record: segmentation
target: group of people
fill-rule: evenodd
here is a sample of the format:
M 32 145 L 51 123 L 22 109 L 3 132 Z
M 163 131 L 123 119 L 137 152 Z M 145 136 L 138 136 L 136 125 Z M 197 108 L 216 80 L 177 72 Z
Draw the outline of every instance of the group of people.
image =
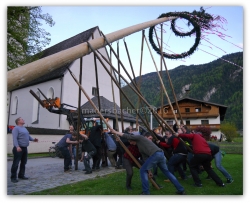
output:
M 207 173 L 209 177 L 220 187 L 225 187 L 224 183 L 211 167 L 211 162 L 214 158 L 217 169 L 226 177 L 228 183 L 233 183 L 233 178 L 221 164 L 221 152 L 218 146 L 208 142 L 200 133 L 189 132 L 186 126 L 182 125 L 175 131 L 165 131 L 164 134 L 156 129 L 151 132 L 147 132 L 142 135 L 138 131 L 130 126 L 123 132 L 119 132 L 114 129 L 109 129 L 109 132 L 104 132 L 101 125 L 97 125 L 91 128 L 90 135 L 80 134 L 80 138 L 78 142 L 77 138 L 77 134 L 71 125 L 69 131 L 57 144 L 58 148 L 62 152 L 64 159 L 64 172 L 69 173 L 72 167 L 72 158 L 75 165 L 76 155 L 75 148 L 77 144 L 81 144 L 82 155 L 80 161 L 83 161 L 85 174 L 89 174 L 93 171 L 99 169 L 103 155 L 103 142 L 105 145 L 106 155 L 112 167 L 118 168 L 124 168 L 126 171 L 126 186 L 127 190 L 132 190 L 131 186 L 133 174 L 133 167 L 139 168 L 142 187 L 142 195 L 149 195 L 149 179 L 152 183 L 156 182 L 154 176 L 156 175 L 158 167 L 166 177 L 166 181 L 171 182 L 176 189 L 176 194 L 185 195 L 185 190 L 176 177 L 175 172 L 177 171 L 183 180 L 188 179 L 185 173 L 186 165 L 188 165 L 194 182 L 194 186 L 199 187 L 203 187 L 199 175 L 199 170 L 201 166 Z M 29 179 L 25 175 L 25 165 L 27 161 L 27 148 L 30 141 L 38 142 L 38 139 L 31 137 L 27 129 L 22 125 L 26 124 L 22 118 L 16 118 L 16 127 L 12 130 L 13 138 L 13 151 L 14 157 L 11 169 L 11 181 L 15 183 L 18 182 L 17 173 L 19 162 L 21 162 L 19 171 L 18 178 L 23 179 Z M 91 168 L 90 163 L 91 158 L 93 163 Z M 155 183 L 159 188 L 163 187 Z M 125 145 L 121 146 L 121 141 Z

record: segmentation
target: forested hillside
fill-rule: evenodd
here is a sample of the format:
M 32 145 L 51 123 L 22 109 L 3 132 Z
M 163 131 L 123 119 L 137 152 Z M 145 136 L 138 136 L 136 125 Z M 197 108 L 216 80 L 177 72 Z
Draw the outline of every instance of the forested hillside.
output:
M 238 129 L 239 130 L 243 129 L 243 69 L 237 66 L 243 67 L 243 52 L 238 52 L 232 54 L 226 55 L 221 58 L 206 64 L 183 66 L 178 67 L 169 71 L 177 99 L 183 98 L 187 95 L 192 98 L 225 105 L 228 107 L 224 121 L 234 122 Z M 141 92 L 148 102 L 150 104 L 157 107 L 161 107 L 161 87 L 157 72 L 142 75 Z M 138 96 L 133 92 L 129 86 L 125 86 L 122 88 L 132 103 L 135 104 L 138 102 Z M 162 74 L 165 87 L 171 100 L 174 101 L 174 99 L 165 68 Z M 130 108 L 130 106 L 126 99 L 122 97 L 123 108 Z M 168 104 L 168 100 L 164 94 L 164 100 L 163 104 Z M 191 90 L 186 93 L 185 89 Z M 139 77 L 135 79 L 139 82 Z

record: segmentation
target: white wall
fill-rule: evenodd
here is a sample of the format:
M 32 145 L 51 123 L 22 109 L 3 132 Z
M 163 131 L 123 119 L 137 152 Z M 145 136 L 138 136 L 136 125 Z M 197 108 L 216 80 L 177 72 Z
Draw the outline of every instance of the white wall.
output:
M 93 54 L 92 54 L 85 56 L 83 59 L 82 82 L 82 86 L 85 91 L 90 98 L 93 98 L 92 91 L 92 87 L 96 87 L 96 80 Z M 78 86 L 68 71 L 65 75 L 63 85 L 63 92 L 62 99 L 64 103 L 68 103 L 72 105 L 77 107 L 78 103 L 78 96 L 79 88 Z M 100 96 L 104 96 L 107 99 L 112 102 L 113 100 L 111 84 L 111 79 L 107 72 L 105 70 L 100 63 L 97 63 L 98 71 L 99 92 Z M 71 67 L 71 71 L 73 72 L 79 82 L 80 64 L 80 58 L 73 63 Z M 116 102 L 119 107 L 120 105 L 119 89 L 114 85 L 115 102 Z M 81 95 L 81 104 L 83 104 L 87 102 L 88 101 L 86 97 L 82 92 Z
M 40 153 L 49 152 L 49 147 L 54 145 L 51 143 L 54 142 L 59 142 L 64 135 L 39 135 L 31 134 L 31 137 L 39 139 L 38 140 L 38 142 L 30 142 L 28 149 L 28 153 Z M 12 134 L 8 133 L 7 136 L 7 152 L 8 154 L 12 154 L 13 143 Z
M 62 103 L 68 104 L 72 106 L 78 107 L 78 100 L 79 88 L 69 72 L 67 70 L 64 76 L 61 80 L 57 79 L 42 83 L 29 87 L 13 91 L 11 96 L 12 104 L 13 102 L 13 98 L 18 97 L 18 107 L 17 114 L 12 115 L 10 111 L 9 121 L 9 125 L 15 125 L 15 119 L 19 117 L 24 118 L 25 122 L 25 126 L 42 128 L 57 129 L 68 129 L 69 124 L 66 119 L 66 115 L 59 115 L 54 113 L 50 113 L 47 109 L 40 107 L 39 114 L 39 124 L 32 124 L 32 116 L 35 117 L 34 108 L 34 97 L 30 93 L 30 88 L 36 93 L 38 87 L 47 97 L 47 93 L 51 86 L 54 90 L 54 97 L 59 97 Z M 92 53 L 83 57 L 82 84 L 82 86 L 90 98 L 93 98 L 92 91 L 92 87 L 96 87 L 96 81 L 94 61 L 93 53 Z M 112 102 L 113 100 L 111 84 L 111 79 L 107 72 L 102 66 L 98 60 L 97 61 L 98 76 L 100 96 L 103 96 L 107 99 Z M 80 59 L 77 59 L 70 68 L 74 75 L 79 81 L 80 65 Z M 114 85 L 115 102 L 120 105 L 119 89 Z M 81 91 L 81 106 L 88 101 L 85 95 Z M 108 58 L 105 48 L 98 49 L 102 54 Z M 99 32 L 95 31 L 95 37 L 99 36 Z M 44 100 L 43 96 L 41 94 L 40 98 Z M 61 85 L 63 90 L 61 96 Z M 70 109 L 74 109 L 74 108 L 64 106 Z
M 190 125 L 201 125 L 201 120 L 208 120 L 210 125 L 213 124 L 220 124 L 220 116 L 216 117 L 218 118 L 207 118 L 191 119 L 187 119 L 190 121 Z M 186 119 L 183 119 L 184 123 L 185 125 L 186 123 Z M 182 122 L 179 120 L 178 120 L 177 119 L 178 123 Z M 175 122 L 176 121 L 172 122 L 175 123 Z
M 11 106 L 12 108 L 14 98 L 17 96 L 18 98 L 18 106 L 17 113 L 13 115 L 11 110 L 10 109 L 9 120 L 9 125 L 16 125 L 15 123 L 15 119 L 19 117 L 22 117 L 25 121 L 25 126 L 42 128 L 57 129 L 59 128 L 59 115 L 50 113 L 49 111 L 41 106 L 40 105 L 39 114 L 39 123 L 37 124 L 32 124 L 33 106 L 33 102 L 35 98 L 33 96 L 29 91 L 32 90 L 36 93 L 38 91 L 37 87 L 38 88 L 43 92 L 45 96 L 47 96 L 47 92 L 51 86 L 52 87 L 53 87 L 55 95 L 59 94 L 60 97 L 61 81 L 58 79 L 56 79 L 51 81 L 42 83 L 29 87 L 28 87 L 13 91 L 11 95 Z M 46 99 L 41 95 L 40 98 L 42 100 Z

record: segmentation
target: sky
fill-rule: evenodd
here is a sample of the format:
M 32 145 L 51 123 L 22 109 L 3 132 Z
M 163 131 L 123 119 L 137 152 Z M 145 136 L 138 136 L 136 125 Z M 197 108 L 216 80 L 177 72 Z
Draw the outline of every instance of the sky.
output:
M 167 59 L 165 60 L 169 70 L 181 65 L 202 64 L 210 62 L 226 54 L 238 52 L 243 50 L 239 48 L 244 46 L 244 104 L 248 103 L 247 87 L 249 82 L 246 78 L 247 72 L 247 39 L 249 26 L 246 26 L 249 19 L 249 4 L 244 0 L 233 1 L 229 0 L 224 2 L 216 0 L 205 0 L 201 1 L 195 0 L 188 1 L 184 0 L 166 1 L 158 0 L 150 1 L 133 1 L 129 0 L 125 1 L 96 0 L 88 1 L 83 0 L 59 1 L 56 0 L 52 1 L 45 0 L 41 1 L 21 0 L 23 1 L 11 0 L 6 1 L 1 1 L 1 22 L 2 30 L 1 35 L 2 47 L 0 50 L 1 54 L 2 70 L 7 70 L 6 66 L 7 62 L 6 57 L 6 40 L 6 18 L 7 6 L 25 6 L 29 5 L 38 6 L 50 6 L 43 8 L 43 11 L 50 14 L 56 23 L 54 27 L 46 29 L 51 35 L 51 46 L 95 26 L 99 26 L 101 31 L 106 34 L 137 24 L 153 20 L 163 13 L 178 11 L 188 11 L 199 10 L 201 6 L 208 9 L 205 11 L 214 15 L 219 15 L 223 17 L 227 20 L 227 24 L 224 24 L 225 31 L 222 32 L 230 37 L 225 38 L 228 42 L 220 39 L 216 36 L 209 35 L 208 37 L 213 45 L 212 48 L 207 47 L 209 43 L 202 41 L 198 51 L 197 51 L 187 59 L 175 61 Z M 139 75 L 141 36 L 141 31 L 125 38 L 136 75 Z M 166 35 L 164 35 L 164 40 L 170 47 L 169 49 L 178 53 L 177 48 L 183 48 L 182 52 L 187 50 L 185 46 L 188 40 L 182 41 L 174 39 L 174 35 L 170 31 L 168 26 L 164 24 L 164 30 L 166 30 Z M 216 197 L 221 202 L 234 202 L 238 200 L 246 203 L 249 195 L 246 191 L 249 176 L 244 172 L 244 193 L 243 197 L 229 197 L 223 196 L 222 198 Z M 148 50 L 145 43 L 144 48 L 142 74 L 156 71 L 151 58 L 150 54 L 147 54 Z M 6 71 L 1 76 L 1 92 L 3 96 L 1 100 L 1 105 L 2 109 L 6 109 L 6 88 L 7 90 Z M 211 202 L 213 197 L 206 198 L 198 197 L 196 198 L 187 196 L 184 202 Z M 9 202 L 17 201 L 17 198 L 11 198 L 6 196 L 6 181 L 2 181 L 1 196 Z M 45 197 L 33 198 L 18 197 L 18 202 L 43 202 Z M 2 116 L 1 121 L 4 136 L 6 132 L 6 117 Z M 1 169 L 2 180 L 6 180 L 6 162 L 4 167 L 2 167 L 3 171 Z M 56 197 L 61 202 L 68 202 L 73 197 Z M 154 53 L 154 58 L 159 70 L 159 56 Z M 122 62 L 127 66 L 127 57 L 121 55 Z M 120 52 L 124 51 L 122 45 L 124 40 L 119 40 Z M 248 171 L 249 167 L 248 163 L 244 162 L 244 171 Z M 128 198 L 119 198 L 119 201 L 127 202 Z M 244 112 L 249 112 L 247 105 L 244 105 Z M 6 149 L 5 145 L 6 139 L 3 143 L 2 149 Z M 248 138 L 244 136 L 244 143 L 247 143 Z M 3 154 L 2 160 L 6 159 L 5 151 Z M 244 115 L 244 123 L 246 123 L 246 113 Z M 145 30 L 146 38 L 149 30 Z M 111 43 L 114 47 L 118 43 Z M 244 153 L 248 150 L 245 146 Z M 127 5 L 133 5 L 129 9 Z M 190 37 L 191 43 L 194 37 Z M 106 197 L 102 199 L 108 202 Z M 69 7 L 74 6 L 75 10 Z M 148 201 L 153 201 L 149 197 Z M 146 203 L 148 199 L 143 199 Z M 2 114 L 6 115 L 5 110 Z M 179 197 L 174 196 L 175 200 Z M 129 71 L 131 66 L 128 66 Z M 117 5 L 120 7 L 113 7 Z
M 52 27 L 43 24 L 43 28 L 51 34 L 51 43 L 45 48 L 47 48 L 91 28 L 97 26 L 105 35 L 121 29 L 152 20 L 157 19 L 160 14 L 171 12 L 179 12 L 184 11 L 191 12 L 195 10 L 199 11 L 201 6 L 210 14 L 214 16 L 221 16 L 223 20 L 215 22 L 221 26 L 216 29 L 226 36 L 222 39 L 214 32 L 204 33 L 204 38 L 200 43 L 198 49 L 190 56 L 184 59 L 173 60 L 171 59 L 165 59 L 168 70 L 175 68 L 181 65 L 189 65 L 194 64 L 196 65 L 208 63 L 224 55 L 241 51 L 243 51 L 243 33 L 244 27 L 243 14 L 244 10 L 243 6 L 203 6 L 202 4 L 198 6 L 142 6 L 77 6 L 46 6 L 42 7 L 42 11 L 51 15 L 56 24 Z M 152 48 L 148 39 L 148 33 L 149 29 L 145 29 L 145 36 L 148 42 L 144 41 L 143 52 L 141 51 L 142 41 L 142 31 L 134 33 L 118 41 L 112 43 L 112 47 L 117 51 L 117 46 L 119 43 L 119 50 L 120 58 L 127 70 L 131 70 L 129 62 L 126 50 L 124 44 L 124 40 L 127 44 L 134 71 L 136 76 L 140 76 L 140 63 L 142 70 L 142 75 L 160 70 L 160 56 Z M 163 33 L 164 51 L 171 54 L 175 53 L 178 54 L 188 51 L 195 42 L 195 36 L 181 38 L 176 36 L 170 29 L 170 22 L 163 24 L 164 35 Z M 187 26 L 187 21 L 183 19 L 176 21 L 176 25 L 186 31 L 192 28 Z M 114 66 L 117 64 L 114 55 L 112 59 Z M 158 37 L 161 37 L 160 26 L 157 32 Z M 147 42 L 150 44 L 148 49 Z M 142 56 L 142 64 L 141 62 L 141 54 Z M 132 76 L 132 72 L 130 71 L 130 75 Z

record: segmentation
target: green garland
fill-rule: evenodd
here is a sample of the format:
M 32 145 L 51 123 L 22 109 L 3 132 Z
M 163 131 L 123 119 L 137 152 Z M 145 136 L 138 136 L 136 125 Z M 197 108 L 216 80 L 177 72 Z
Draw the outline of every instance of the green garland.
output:
M 163 56 L 170 59 L 178 59 L 187 57 L 194 53 L 200 42 L 201 33 L 201 29 L 209 29 L 211 25 L 213 18 L 210 14 L 205 13 L 205 10 L 201 7 L 199 12 L 195 11 L 191 13 L 187 12 L 171 12 L 164 14 L 161 15 L 157 18 L 168 17 L 179 17 L 188 20 L 188 25 L 192 24 L 193 28 L 190 32 L 182 33 L 176 30 L 175 25 L 176 19 L 172 20 L 171 23 L 171 28 L 175 35 L 181 37 L 190 36 L 194 33 L 196 33 L 195 43 L 194 44 L 189 50 L 189 51 L 181 53 L 182 54 L 170 54 L 163 52 Z M 159 47 L 157 47 L 153 39 L 153 31 L 155 26 L 151 26 L 149 30 L 149 40 L 154 50 L 160 55 L 161 55 L 161 51 L 160 51 Z

